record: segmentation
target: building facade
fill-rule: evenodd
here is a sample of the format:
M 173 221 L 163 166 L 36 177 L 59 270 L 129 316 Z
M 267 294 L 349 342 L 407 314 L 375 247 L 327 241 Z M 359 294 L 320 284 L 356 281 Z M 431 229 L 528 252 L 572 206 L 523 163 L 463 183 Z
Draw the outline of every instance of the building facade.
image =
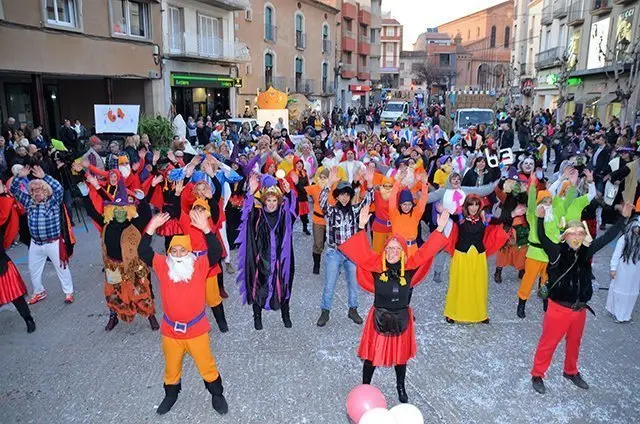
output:
M 251 5 L 237 20 L 237 33 L 240 40 L 247 45 L 250 57 L 246 63 L 240 65 L 238 75 L 243 81 L 243 86 L 239 91 L 236 113 L 241 115 L 247 107 L 253 110 L 258 90 L 264 90 L 271 86 L 279 90 L 303 94 L 319 108 L 325 111 L 330 110 L 334 104 L 336 65 L 336 35 L 339 29 L 337 16 L 340 11 L 334 0 L 286 0 L 277 1 L 251 0 Z
M 514 18 L 514 0 L 510 0 L 438 26 L 438 31 L 456 36 L 460 34 L 461 43 L 465 51 L 471 55 L 464 74 L 471 76 L 465 88 L 485 90 L 506 90 L 509 85 L 511 66 L 512 27 Z
M 515 76 L 512 81 L 512 101 L 517 105 L 533 107 L 536 94 L 534 90 L 537 79 L 536 59 L 540 46 L 542 12 L 544 4 L 544 0 L 516 0 L 514 12 L 515 16 L 513 27 L 514 39 L 512 45 L 512 58 L 511 62 Z
M 381 46 L 380 68 L 380 82 L 384 88 L 398 89 L 401 84 L 399 79 L 400 75 L 400 53 L 403 48 L 402 42 L 403 34 L 403 26 L 388 12 L 382 16 Z
M 370 37 L 370 55 L 371 59 L 370 64 L 370 79 L 375 90 L 371 91 L 377 93 L 381 86 L 380 82 L 381 76 L 381 71 L 380 60 L 382 51 L 381 47 L 382 27 L 382 0 L 371 0 L 371 14 Z
M 162 0 L 163 42 L 163 90 L 162 103 L 171 108 L 173 113 L 182 115 L 185 120 L 190 116 L 213 116 L 224 114 L 227 110 L 233 113 L 237 110 L 236 87 L 242 84 L 238 69 L 249 61 L 249 52 L 245 44 L 237 41 L 234 18 L 236 12 L 243 16 L 245 10 L 251 6 L 248 0 Z
M 162 97 L 162 70 L 160 63 L 162 36 L 161 4 L 155 2 L 132 0 L 107 0 L 101 1 L 79 0 L 30 0 L 16 1 L 0 0 L 0 7 L 0 73 L 0 109 L 3 120 L 10 116 L 31 126 L 42 125 L 47 135 L 56 136 L 63 119 L 79 119 L 88 129 L 94 126 L 94 104 L 139 104 L 143 113 L 154 115 L 167 113 L 157 101 Z

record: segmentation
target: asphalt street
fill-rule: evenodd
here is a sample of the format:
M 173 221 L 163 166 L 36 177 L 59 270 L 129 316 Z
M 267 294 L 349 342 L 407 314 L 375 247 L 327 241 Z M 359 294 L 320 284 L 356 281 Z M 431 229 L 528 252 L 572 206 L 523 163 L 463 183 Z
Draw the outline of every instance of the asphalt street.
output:
M 109 315 L 102 294 L 103 276 L 96 229 L 76 226 L 78 242 L 71 265 L 76 291 L 76 303 L 65 306 L 61 289 L 50 263 L 44 274 L 49 297 L 31 308 L 38 327 L 34 334 L 27 334 L 24 323 L 15 311 L 0 311 L 0 423 L 292 423 L 346 423 L 345 400 L 350 389 L 361 382 L 361 363 L 356 354 L 362 327 L 347 319 L 346 289 L 343 277 L 338 284 L 331 319 L 324 329 L 316 326 L 323 283 L 322 276 L 311 275 L 311 237 L 303 235 L 297 224 L 295 232 L 296 273 L 291 308 L 293 329 L 284 329 L 279 313 L 264 313 L 264 331 L 254 331 L 250 307 L 242 305 L 231 276 L 226 278 L 231 297 L 224 302 L 231 331 L 221 335 L 214 324 L 210 342 L 221 372 L 231 412 L 222 418 L 211 410 L 210 398 L 190 358 L 185 359 L 181 394 L 172 412 L 160 418 L 154 411 L 162 398 L 163 359 L 159 334 L 151 331 L 146 320 L 140 319 L 129 325 L 120 323 L 110 334 L 103 330 Z M 531 389 L 529 372 L 541 328 L 542 308 L 539 299 L 529 301 L 526 320 L 516 318 L 516 292 L 519 284 L 514 269 L 506 269 L 503 284 L 490 283 L 490 324 L 452 325 L 445 322 L 442 315 L 447 283 L 434 283 L 430 275 L 415 291 L 412 302 L 416 317 L 418 355 L 408 366 L 407 389 L 411 402 L 423 412 L 426 423 L 636 423 L 640 414 L 640 328 L 637 323 L 615 324 L 603 308 L 607 291 L 598 291 L 591 302 L 598 316 L 589 316 L 582 346 L 580 368 L 591 387 L 587 392 L 576 388 L 561 376 L 565 345 L 561 343 L 548 374 L 546 396 L 539 395 Z M 385 393 L 389 406 L 397 404 L 394 372 L 390 369 L 377 369 L 372 382 Z M 602 287 L 608 286 L 608 265 L 612 249 L 612 245 L 595 257 L 595 273 Z M 30 288 L 24 245 L 9 250 Z M 373 297 L 361 291 L 359 295 L 361 315 L 367 313 Z M 154 244 L 160 250 L 160 238 Z

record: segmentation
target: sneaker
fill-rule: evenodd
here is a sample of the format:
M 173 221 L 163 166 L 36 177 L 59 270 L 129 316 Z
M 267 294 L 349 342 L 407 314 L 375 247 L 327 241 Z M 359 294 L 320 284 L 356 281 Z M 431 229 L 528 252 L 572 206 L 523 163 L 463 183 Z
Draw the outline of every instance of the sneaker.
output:
M 545 394 L 546 391 L 544 383 L 542 377 L 538 377 L 534 376 L 531 380 L 532 382 L 532 386 L 537 393 L 541 394 Z
M 44 300 L 47 296 L 46 291 L 42 291 L 42 292 L 34 294 L 28 301 L 28 305 L 32 305 L 39 302 L 39 301 Z
M 72 294 L 67 294 L 65 297 L 64 301 L 66 304 L 70 304 L 74 302 L 74 295 Z
M 355 323 L 359 325 L 363 324 L 363 320 L 358 313 L 356 308 L 349 308 L 348 314 L 348 318 L 349 318 Z
M 582 378 L 580 373 L 574 374 L 576 375 L 571 375 L 563 372 L 563 377 L 569 380 L 576 386 L 582 389 L 586 390 L 590 387 L 589 386 Z

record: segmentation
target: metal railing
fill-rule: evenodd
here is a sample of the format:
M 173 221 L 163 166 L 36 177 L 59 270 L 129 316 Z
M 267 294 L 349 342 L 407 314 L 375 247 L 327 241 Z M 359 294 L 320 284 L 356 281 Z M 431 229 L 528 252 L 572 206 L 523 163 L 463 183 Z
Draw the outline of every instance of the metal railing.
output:
M 331 51 L 332 44 L 331 40 L 325 39 L 323 39 L 322 42 L 322 52 L 326 54 L 327 53 L 331 53 L 332 49 Z
M 296 30 L 295 35 L 295 47 L 299 49 L 305 49 L 306 47 L 306 34 L 302 31 Z
M 580 21 L 584 21 L 584 0 L 574 0 L 569 7 L 568 22 L 569 23 Z
M 285 91 L 287 87 L 286 81 L 286 77 L 275 77 L 267 78 L 263 76 L 262 81 L 262 87 L 265 89 L 269 89 L 267 88 L 272 87 L 280 91 Z
M 369 37 L 365 35 L 360 35 L 359 41 L 362 43 L 364 43 L 369 44 L 370 42 L 370 37 Z
M 327 79 L 322 79 L 322 83 L 321 86 L 322 90 L 322 94 L 331 95 L 335 93 L 334 81 L 331 81 Z
M 180 41 L 175 36 L 172 40 L 170 48 L 170 54 L 191 57 L 224 60 L 234 61 L 235 60 L 249 60 L 249 52 L 246 44 L 241 42 L 226 40 L 220 38 L 207 36 L 193 32 L 184 32 Z
M 566 16 L 568 14 L 566 0 L 556 0 L 553 4 L 553 17 L 556 18 L 562 18 Z
M 271 25 L 265 24 L 264 31 L 264 40 L 267 41 L 272 42 L 276 42 L 277 38 L 277 27 L 273 25 Z
M 315 80 L 310 79 L 298 78 L 293 78 L 291 82 L 291 88 L 297 93 L 301 93 L 306 94 L 313 93 L 314 91 Z
M 565 47 L 558 46 L 541 52 L 536 55 L 536 68 L 540 69 L 541 68 L 553 66 L 557 61 L 561 60 L 565 50 Z
M 348 38 L 355 39 L 355 35 L 352 31 L 346 30 L 343 31 L 343 36 L 344 38 Z
M 553 12 L 552 7 L 551 5 L 547 5 L 542 8 L 541 19 L 541 24 L 544 25 L 550 25 L 553 21 Z
M 526 75 L 527 71 L 527 63 L 520 63 L 520 75 Z
M 347 71 L 354 71 L 354 67 L 353 64 L 347 63 L 343 63 L 342 68 L 342 70 Z

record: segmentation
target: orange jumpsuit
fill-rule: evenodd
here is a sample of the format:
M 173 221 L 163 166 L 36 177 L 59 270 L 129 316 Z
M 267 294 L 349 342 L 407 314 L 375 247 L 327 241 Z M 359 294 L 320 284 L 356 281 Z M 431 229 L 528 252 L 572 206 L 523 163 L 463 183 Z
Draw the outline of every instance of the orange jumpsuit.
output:
M 409 214 L 401 213 L 398 203 L 398 197 L 400 189 L 400 182 L 395 182 L 389 201 L 389 215 L 392 226 L 392 233 L 401 235 L 406 239 L 408 247 L 408 257 L 412 255 L 418 250 L 417 241 L 418 231 L 421 219 L 425 210 L 428 199 L 428 186 L 423 184 L 420 197 L 418 202 Z

